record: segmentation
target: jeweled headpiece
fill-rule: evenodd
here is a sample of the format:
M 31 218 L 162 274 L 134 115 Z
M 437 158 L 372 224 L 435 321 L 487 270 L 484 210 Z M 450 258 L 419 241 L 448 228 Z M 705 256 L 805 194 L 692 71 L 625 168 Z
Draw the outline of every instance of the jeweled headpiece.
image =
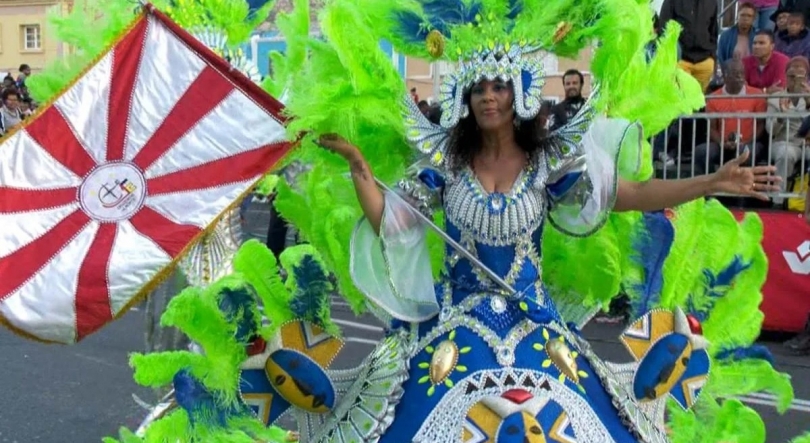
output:
M 536 55 L 540 49 L 550 50 L 572 30 L 571 24 L 558 21 L 556 14 L 543 11 L 541 3 L 521 0 L 420 0 L 408 3 L 395 12 L 398 23 L 389 32 L 399 52 L 411 54 L 421 52 L 433 60 L 443 60 L 456 64 L 456 70 L 444 78 L 438 99 L 442 111 L 441 126 L 450 129 L 470 113 L 465 98 L 470 87 L 483 80 L 499 80 L 510 82 L 514 88 L 516 114 L 519 119 L 530 120 L 538 114 L 542 103 L 541 95 L 545 74 L 541 58 Z
M 542 105 L 542 89 L 546 79 L 541 52 L 557 52 L 558 44 L 567 38 L 579 39 L 577 32 L 565 18 L 564 1 L 558 2 L 556 11 L 547 11 L 542 1 L 506 0 L 419 0 L 412 2 L 399 2 L 393 15 L 396 19 L 384 33 L 398 51 L 405 54 L 455 64 L 455 70 L 444 78 L 437 97 L 442 113 L 438 128 L 426 121 L 409 97 L 409 115 L 406 120 L 408 140 L 419 150 L 429 156 L 435 165 L 443 165 L 449 131 L 469 115 L 468 97 L 470 88 L 481 81 L 501 80 L 512 85 L 514 92 L 514 108 L 517 119 L 526 121 L 536 117 Z
M 536 57 L 528 57 L 525 53 L 536 52 L 530 47 L 507 43 L 497 45 L 493 43 L 491 47 L 484 48 L 467 59 L 458 61 L 458 70 L 446 77 L 441 87 L 439 101 L 442 110 L 441 125 L 447 128 L 452 128 L 463 118 L 468 117 L 469 109 L 465 100 L 465 94 L 471 86 L 484 80 L 490 81 L 499 80 L 512 83 L 514 90 L 514 106 L 518 119 L 529 120 L 535 117 L 539 111 L 542 103 L 541 96 L 545 75 L 541 61 Z

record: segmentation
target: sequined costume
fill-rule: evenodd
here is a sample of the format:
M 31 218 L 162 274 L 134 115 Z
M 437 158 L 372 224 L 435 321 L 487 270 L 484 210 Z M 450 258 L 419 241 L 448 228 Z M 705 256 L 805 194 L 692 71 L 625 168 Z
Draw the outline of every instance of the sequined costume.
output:
M 620 176 L 639 179 L 646 165 L 642 129 L 662 127 L 674 116 L 660 120 L 633 107 L 645 102 L 650 110 L 655 99 L 631 91 L 634 81 L 672 99 L 669 108 L 689 112 L 700 99 L 699 87 L 675 67 L 673 33 L 652 61 L 645 56 L 645 33 L 622 21 L 636 19 L 648 25 L 646 6 L 623 0 L 577 4 L 583 22 L 568 24 L 565 6 L 546 14 L 545 5 L 519 1 L 419 1 L 406 5 L 374 0 L 335 0 L 322 13 L 326 45 L 314 44 L 307 60 L 291 82 L 288 112 L 294 117 L 289 130 L 322 133 L 340 130 L 360 147 L 379 179 L 391 181 L 391 157 L 401 158 L 402 135 L 422 159 L 386 194 L 379 235 L 363 220 L 353 230 L 348 251 L 334 240 L 357 201 L 333 189 L 350 186 L 325 153 L 305 176 L 301 193 L 279 192 L 278 208 L 333 265 L 343 294 L 352 302 L 352 289 L 362 292 L 363 305 L 387 326 L 387 336 L 355 370 L 335 370 L 331 366 L 343 340 L 329 333 L 330 320 L 303 312 L 292 315 L 263 354 L 248 358 L 240 387 L 246 401 L 270 394 L 273 403 L 258 408 L 258 416 L 270 424 L 289 411 L 295 417 L 302 442 L 427 443 L 484 442 L 666 442 L 665 410 L 668 401 L 689 415 L 707 383 L 712 357 L 696 316 L 707 317 L 691 300 L 659 306 L 661 259 L 673 244 L 675 220 L 660 212 L 633 218 L 661 249 L 648 248 L 641 242 L 626 247 L 642 268 L 640 282 L 629 280 L 637 318 L 621 337 L 635 361 L 627 364 L 604 363 L 577 331 L 600 307 L 571 291 L 553 292 L 544 273 L 545 237 L 564 234 L 578 240 L 602 235 L 607 246 L 611 240 L 598 230 L 610 220 Z M 472 117 L 468 93 L 477 82 L 499 80 L 513 88 L 515 127 L 533 123 L 541 107 L 545 71 L 541 54 L 577 52 L 584 40 L 603 33 L 593 72 L 597 80 L 587 104 L 572 120 L 546 137 L 508 193 L 485 191 L 469 167 L 451 162 L 449 146 L 456 126 Z M 388 38 L 401 53 L 455 62 L 455 69 L 443 79 L 438 100 L 442 113 L 439 125 L 428 122 L 405 93 L 404 105 L 386 107 L 380 97 L 397 97 L 402 81 L 374 64 L 376 38 Z M 441 276 L 435 280 L 426 219 L 441 213 L 444 232 L 477 260 L 466 259 L 454 246 L 445 248 Z M 743 265 L 732 269 L 743 273 L 756 258 L 746 258 Z M 610 28 L 626 38 L 606 39 Z M 483 268 L 491 270 L 505 285 L 498 284 Z M 341 273 L 348 253 L 348 277 Z M 306 211 L 316 211 L 322 219 L 314 220 Z M 385 139 L 396 147 L 380 147 Z
M 415 168 L 413 176 L 400 182 L 401 196 L 388 194 L 379 239 L 365 222 L 359 225 L 353 237 L 352 270 L 356 285 L 394 320 L 394 338 L 407 353 L 400 364 L 406 373 L 395 414 L 381 421 L 393 420 L 379 441 L 453 442 L 458 441 L 514 441 L 555 435 L 588 442 L 636 442 L 634 433 L 641 432 L 647 441 L 666 441 L 661 431 L 632 405 L 622 405 L 621 399 L 628 394 L 609 384 L 613 376 L 576 333 L 569 329 L 543 286 L 540 248 L 543 225 L 549 222 L 573 235 L 584 235 L 598 228 L 615 196 L 615 176 L 578 170 L 566 172 L 565 167 L 588 150 L 595 132 L 616 151 L 624 144 L 638 143 L 638 130 L 627 122 L 602 120 L 594 122 L 590 107 L 570 125 L 552 136 L 507 193 L 486 192 L 470 169 L 450 170 L 433 167 Z M 446 232 L 518 291 L 519 296 L 506 294 L 477 267 L 448 246 L 444 275 L 433 288 L 424 228 L 408 211 L 408 200 L 426 212 L 443 209 Z

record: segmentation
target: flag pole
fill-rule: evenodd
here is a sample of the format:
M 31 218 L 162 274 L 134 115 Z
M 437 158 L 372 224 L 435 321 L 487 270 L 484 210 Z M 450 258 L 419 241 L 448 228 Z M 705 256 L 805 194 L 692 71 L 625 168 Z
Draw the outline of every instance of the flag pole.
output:
M 513 296 L 517 295 L 517 291 L 497 274 L 477 258 L 477 257 L 456 241 L 448 234 L 434 223 L 430 218 L 423 214 L 408 203 L 409 208 L 414 215 L 438 235 L 445 242 L 485 274 L 503 290 Z M 376 177 L 375 181 L 380 188 L 387 192 L 394 193 L 391 188 Z

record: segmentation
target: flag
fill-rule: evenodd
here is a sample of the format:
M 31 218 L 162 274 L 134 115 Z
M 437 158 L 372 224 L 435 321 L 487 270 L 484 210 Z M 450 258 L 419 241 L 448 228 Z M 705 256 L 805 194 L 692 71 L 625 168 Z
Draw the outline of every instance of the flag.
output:
M 77 342 L 126 312 L 170 273 L 184 253 L 291 148 L 285 137 L 282 105 L 159 12 L 148 6 L 133 24 L 103 56 L 34 119 L 4 139 L 0 147 L 0 320 L 17 333 L 33 339 L 67 344 Z

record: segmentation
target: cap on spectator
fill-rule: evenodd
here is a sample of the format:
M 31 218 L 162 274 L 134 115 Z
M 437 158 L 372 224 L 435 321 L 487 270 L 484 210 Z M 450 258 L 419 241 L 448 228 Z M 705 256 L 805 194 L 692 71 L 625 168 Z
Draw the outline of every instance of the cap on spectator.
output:
M 791 9 L 784 6 L 779 6 L 776 11 L 772 14 L 771 13 L 770 20 L 774 23 L 776 23 L 779 15 L 784 13 L 788 13 L 792 12 Z
M 790 59 L 787 66 L 789 68 L 796 65 L 805 69 L 805 72 L 808 72 L 810 75 L 810 61 L 807 57 L 803 56 L 795 56 Z

